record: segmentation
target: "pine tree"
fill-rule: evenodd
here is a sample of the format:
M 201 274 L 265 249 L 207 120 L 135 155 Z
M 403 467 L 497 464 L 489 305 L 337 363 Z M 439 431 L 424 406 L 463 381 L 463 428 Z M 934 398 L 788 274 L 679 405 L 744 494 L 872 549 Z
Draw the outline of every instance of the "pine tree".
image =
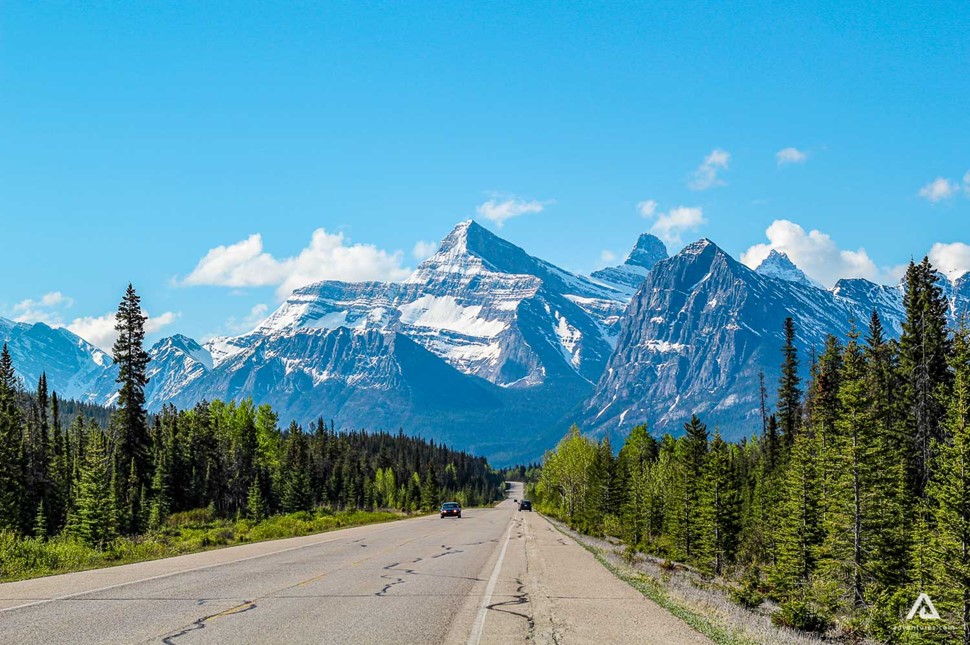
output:
M 689 562 L 697 555 L 701 533 L 701 518 L 698 511 L 708 448 L 708 429 L 695 414 L 684 426 L 685 434 L 677 443 L 677 465 L 676 498 L 672 506 L 671 525 L 678 548 Z
M 900 341 L 900 369 L 904 379 L 904 394 L 911 440 L 909 467 L 910 484 L 916 495 L 921 498 L 931 475 L 932 448 L 942 437 L 941 427 L 945 410 L 944 403 L 951 381 L 947 360 L 950 350 L 947 322 L 948 301 L 939 285 L 940 277 L 927 258 L 918 265 L 911 262 L 906 273 L 904 301 L 906 316 Z
M 779 382 L 777 414 L 782 436 L 783 449 L 786 455 L 790 451 L 797 431 L 801 423 L 801 402 L 802 392 L 800 388 L 801 381 L 798 373 L 799 361 L 795 344 L 795 328 L 793 318 L 787 317 L 784 324 L 784 340 L 782 369 L 782 375 Z
M 125 477 L 120 478 L 126 485 L 117 491 L 124 513 L 121 529 L 129 533 L 137 533 L 140 528 L 140 500 L 136 498 L 143 487 L 151 481 L 151 446 L 145 406 L 145 387 L 148 381 L 146 372 L 150 357 L 144 349 L 145 325 L 147 318 L 142 311 L 139 297 L 130 283 L 117 311 L 115 328 L 119 335 L 113 346 L 113 358 L 119 370 L 117 380 L 120 387 L 116 404 L 117 408 L 114 421 L 117 434 L 115 467 L 125 473 Z
M 895 395 L 900 386 L 892 346 L 886 341 L 882 323 L 877 312 L 873 310 L 866 339 L 866 385 L 871 406 L 871 433 L 869 451 L 869 494 L 879 509 L 868 514 L 864 527 L 868 537 L 867 572 L 872 578 L 875 593 L 895 590 L 905 584 L 908 553 L 908 496 L 905 463 L 905 432 Z
M 822 492 L 818 465 L 819 451 L 818 438 L 811 427 L 805 427 L 796 435 L 784 479 L 784 486 L 777 518 L 779 523 L 777 533 L 777 561 L 770 574 L 771 579 L 781 595 L 787 595 L 808 581 L 814 570 L 818 548 L 823 537 L 821 508 Z
M 723 574 L 725 565 L 733 559 L 736 551 L 739 533 L 740 503 L 737 475 L 734 468 L 730 447 L 722 438 L 717 428 L 704 466 L 703 486 L 700 497 L 702 509 L 703 534 L 700 540 L 700 557 L 708 562 L 713 573 L 719 576 Z
M 20 414 L 17 407 L 18 381 L 7 345 L 4 343 L 0 356 L 0 530 L 19 531 L 22 523 L 22 506 L 24 498 L 22 465 L 20 457 L 20 448 L 22 444 L 22 431 Z
M 429 465 L 426 470 L 424 481 L 421 490 L 421 506 L 423 510 L 430 511 L 435 509 L 441 503 L 437 476 L 433 467 Z
M 956 333 L 952 363 L 954 378 L 953 394 L 949 402 L 945 424 L 950 439 L 938 441 L 934 451 L 939 455 L 928 490 L 928 497 L 933 500 L 936 531 L 933 538 L 931 571 L 935 598 L 944 617 L 954 617 L 964 643 L 970 643 L 970 329 L 964 326 Z
M 313 506 L 313 497 L 310 485 L 309 458 L 306 435 L 298 427 L 291 427 L 285 440 L 286 450 L 283 464 L 284 480 L 281 501 L 284 512 L 291 513 L 311 510 Z M 350 505 L 357 505 L 356 501 Z
M 619 460 L 627 478 L 627 490 L 625 502 L 621 509 L 621 514 L 626 532 L 625 538 L 632 546 L 642 546 L 646 539 L 651 539 L 659 532 L 662 519 L 662 515 L 658 518 L 652 506 L 651 483 L 652 468 L 657 456 L 657 442 L 648 434 L 646 425 L 638 425 L 632 429 L 620 453 Z
M 867 560 L 869 548 L 866 524 L 879 502 L 872 498 L 871 482 L 872 462 L 872 407 L 866 380 L 866 368 L 864 351 L 858 342 L 858 332 L 852 331 L 844 356 L 844 369 L 839 395 L 842 414 L 836 423 L 837 434 L 828 457 L 833 462 L 829 474 L 827 509 L 824 525 L 826 536 L 823 546 L 824 561 L 820 565 L 828 579 L 841 586 L 851 606 L 860 607 L 866 603 L 865 589 Z
M 77 530 L 79 537 L 92 546 L 103 548 L 117 536 L 117 509 L 114 490 L 111 480 L 112 467 L 106 439 L 103 432 L 95 430 L 89 434 L 78 487 L 77 508 Z
M 260 484 L 258 478 L 254 478 L 247 497 L 247 517 L 255 521 L 260 521 L 266 517 L 266 506 Z

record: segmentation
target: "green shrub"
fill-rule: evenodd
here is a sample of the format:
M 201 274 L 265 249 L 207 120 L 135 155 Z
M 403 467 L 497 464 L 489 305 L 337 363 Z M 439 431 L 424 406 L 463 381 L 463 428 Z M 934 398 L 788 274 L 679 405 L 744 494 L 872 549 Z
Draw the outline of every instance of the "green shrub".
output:
M 821 633 L 826 631 L 832 624 L 832 617 L 821 610 L 813 603 L 798 599 L 792 599 L 782 603 L 780 609 L 772 615 L 772 622 L 777 625 L 804 631 Z
M 765 598 L 760 589 L 760 573 L 757 567 L 749 567 L 745 571 L 742 577 L 740 586 L 731 589 L 730 594 L 731 598 L 734 602 L 747 609 L 754 609 L 760 606 L 764 602 Z

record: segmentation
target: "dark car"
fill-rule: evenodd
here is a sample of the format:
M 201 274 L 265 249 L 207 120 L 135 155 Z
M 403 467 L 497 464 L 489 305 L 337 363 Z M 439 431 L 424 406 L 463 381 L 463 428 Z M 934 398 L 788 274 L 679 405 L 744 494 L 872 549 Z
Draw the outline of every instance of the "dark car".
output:
M 521 511 L 532 511 L 532 506 L 531 501 L 527 500 L 520 500 L 517 508 Z
M 441 518 L 452 517 L 461 518 L 461 507 L 459 503 L 455 502 L 446 502 L 441 506 L 440 513 Z

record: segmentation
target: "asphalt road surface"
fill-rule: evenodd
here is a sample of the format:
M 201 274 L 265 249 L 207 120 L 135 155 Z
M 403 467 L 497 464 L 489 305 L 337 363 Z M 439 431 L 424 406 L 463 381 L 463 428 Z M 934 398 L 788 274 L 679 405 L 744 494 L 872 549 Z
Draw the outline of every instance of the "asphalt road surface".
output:
M 668 645 L 710 642 L 608 572 L 591 555 L 536 514 L 518 511 L 511 498 L 492 509 L 465 509 L 462 519 L 418 518 L 291 539 L 240 546 L 150 562 L 0 585 L 0 643 L 287 643 L 438 643 L 478 645 L 482 643 L 652 643 Z M 509 497 L 521 497 L 521 488 L 515 487 Z

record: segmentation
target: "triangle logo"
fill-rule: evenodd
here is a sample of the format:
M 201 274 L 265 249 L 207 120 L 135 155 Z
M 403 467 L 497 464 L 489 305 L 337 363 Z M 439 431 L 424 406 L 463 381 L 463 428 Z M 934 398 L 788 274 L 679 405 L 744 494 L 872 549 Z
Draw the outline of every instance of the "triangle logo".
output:
M 922 593 L 913 605 L 907 616 L 906 620 L 913 620 L 917 615 L 920 619 L 927 620 L 940 620 L 940 616 L 931 599 L 926 593 Z

